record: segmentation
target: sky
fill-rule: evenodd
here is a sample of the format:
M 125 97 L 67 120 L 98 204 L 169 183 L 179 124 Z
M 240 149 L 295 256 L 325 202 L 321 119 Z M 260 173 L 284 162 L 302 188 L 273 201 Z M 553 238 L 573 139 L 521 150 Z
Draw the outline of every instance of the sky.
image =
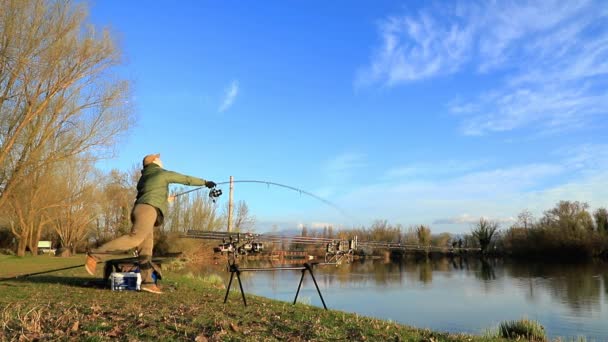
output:
M 591 210 L 608 205 L 608 6 L 602 1 L 211 1 L 149 2 L 99 0 L 89 3 L 90 20 L 96 26 L 109 28 L 125 57 L 119 73 L 132 81 L 132 103 L 137 123 L 116 148 L 115 157 L 99 162 L 100 169 L 130 170 L 148 153 L 160 153 L 166 169 L 219 182 L 234 180 L 262 180 L 291 186 L 318 195 L 332 205 L 295 191 L 263 184 L 237 183 L 234 189 L 234 201 L 245 201 L 256 218 L 256 230 L 263 232 L 271 228 L 368 226 L 378 219 L 405 226 L 428 224 L 434 232 L 466 233 L 482 217 L 499 222 L 506 229 L 524 209 L 539 218 L 561 200 L 587 202 Z M 228 186 L 222 186 L 224 194 L 217 205 L 227 202 Z

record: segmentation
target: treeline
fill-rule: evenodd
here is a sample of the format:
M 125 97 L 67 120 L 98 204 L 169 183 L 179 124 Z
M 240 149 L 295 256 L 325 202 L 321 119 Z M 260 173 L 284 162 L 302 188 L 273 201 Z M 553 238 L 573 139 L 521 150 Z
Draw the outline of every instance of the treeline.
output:
M 130 98 L 128 82 L 120 77 L 115 68 L 120 64 L 120 54 L 107 31 L 98 32 L 88 22 L 85 8 L 66 1 L 3 1 L 0 16 L 0 135 L 0 224 L 4 229 L 2 235 L 16 245 L 17 254 L 22 255 L 27 248 L 36 252 L 38 240 L 48 231 L 53 231 L 65 246 L 72 246 L 82 239 L 82 228 L 90 224 L 91 217 L 82 214 L 96 193 L 88 178 L 93 172 L 91 166 L 93 161 L 110 154 L 115 142 L 132 127 L 133 119 L 128 103 Z
M 507 225 L 482 217 L 476 223 L 472 224 L 469 232 L 458 234 L 443 233 L 433 234 L 430 226 L 422 225 L 406 227 L 399 224 L 393 225 L 384 220 L 375 221 L 371 226 L 351 229 L 342 229 L 336 233 L 332 227 L 326 227 L 321 230 L 311 230 L 305 227 L 302 230 L 302 235 L 338 239 L 350 239 L 357 235 L 359 241 L 375 241 L 415 245 L 424 251 L 427 248 L 451 253 L 459 248 L 479 248 L 483 254 L 488 255 L 528 258 L 553 258 L 557 257 L 570 259 L 596 257 L 608 258 L 608 209 L 599 208 L 591 212 L 587 203 L 575 201 L 560 201 L 553 208 L 546 210 L 540 218 L 536 218 L 527 210 L 523 210 L 514 222 Z M 377 254 L 384 251 L 381 249 L 363 251 L 363 252 Z
M 38 249 L 38 242 L 42 240 L 51 241 L 53 246 L 61 249 L 65 256 L 102 243 L 129 232 L 131 228 L 130 213 L 133 207 L 136 194 L 136 183 L 140 174 L 140 166 L 135 166 L 128 172 L 114 170 L 104 173 L 95 168 L 91 160 L 82 160 L 75 157 L 64 162 L 56 162 L 43 169 L 38 169 L 37 178 L 19 185 L 18 190 L 1 210 L 0 235 L 0 247 L 7 252 L 22 256 L 29 251 L 36 256 Z M 225 230 L 227 221 L 227 206 L 221 209 L 207 196 L 207 190 L 181 195 L 169 206 L 165 223 L 155 234 L 155 239 L 162 240 L 166 237 L 166 233 L 185 233 L 188 229 L 211 230 Z M 234 231 L 252 229 L 255 219 L 249 212 L 247 204 L 241 201 L 237 204 L 233 214 Z M 173 193 L 181 192 L 184 188 L 173 188 Z
M 518 217 L 518 222 L 504 231 L 499 232 L 486 249 L 488 253 L 493 252 L 518 257 L 548 257 L 581 258 L 599 256 L 608 257 L 608 211 L 604 208 L 599 208 L 590 213 L 588 203 L 573 201 L 561 201 L 553 208 L 544 212 L 542 218 L 536 219 L 527 211 L 523 211 Z
M 139 176 L 139 165 L 126 172 L 115 170 L 103 172 L 95 168 L 96 161 L 111 156 L 121 138 L 130 131 L 135 121 L 130 104 L 129 82 L 121 78 L 118 70 L 122 57 L 108 30 L 97 30 L 89 22 L 84 4 L 67 1 L 3 1 L 0 12 L 0 145 L 0 250 L 22 256 L 28 251 L 37 255 L 39 240 L 48 240 L 68 254 L 126 233 L 130 231 L 130 214 L 135 198 L 136 182 Z M 203 191 L 178 197 L 165 219 L 167 230 L 177 232 L 181 229 L 219 229 L 225 226 L 225 209 L 221 214 Z M 235 210 L 235 228 L 248 229 L 253 222 L 245 203 L 239 203 Z M 142 156 L 152 151 L 142 151 Z

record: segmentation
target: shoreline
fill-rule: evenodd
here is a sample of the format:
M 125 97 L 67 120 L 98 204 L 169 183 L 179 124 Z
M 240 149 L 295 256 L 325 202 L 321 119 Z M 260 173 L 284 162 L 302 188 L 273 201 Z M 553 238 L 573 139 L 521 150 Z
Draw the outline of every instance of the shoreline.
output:
M 223 304 L 225 289 L 217 287 L 217 280 L 181 275 L 168 270 L 163 272 L 165 279 L 161 283 L 166 292 L 160 295 L 132 291 L 114 292 L 109 290 L 82 286 L 85 282 L 96 279 L 87 275 L 84 269 L 77 268 L 43 275 L 0 282 L 0 304 L 4 309 L 0 318 L 4 328 L 0 333 L 0 340 L 9 340 L 23 338 L 49 340 L 69 339 L 88 340 L 105 340 L 118 338 L 126 340 L 166 340 L 209 341 L 232 340 L 270 341 L 281 340 L 355 340 L 378 341 L 382 340 L 451 341 L 505 341 L 497 337 L 440 332 L 417 328 L 393 322 L 330 309 L 324 309 L 299 303 L 295 305 L 254 295 L 247 293 L 248 307 L 243 306 L 239 291 L 231 291 L 227 303 Z M 13 268 L 35 262 L 36 258 L 12 259 Z M 81 256 L 63 260 L 73 265 Z M 9 260 L 0 260 L 1 266 L 7 266 Z

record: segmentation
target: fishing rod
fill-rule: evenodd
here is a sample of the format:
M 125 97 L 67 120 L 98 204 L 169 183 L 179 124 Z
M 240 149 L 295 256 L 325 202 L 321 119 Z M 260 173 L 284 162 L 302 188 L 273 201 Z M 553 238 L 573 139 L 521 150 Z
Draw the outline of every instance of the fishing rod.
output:
M 23 274 L 9 277 L 1 278 L 0 277 L 0 282 L 10 280 L 14 280 L 27 277 L 44 274 L 60 271 L 72 269 L 82 267 L 84 266 L 84 264 L 80 264 L 78 265 L 72 266 L 44 271 L 36 272 L 27 274 Z
M 244 183 L 265 184 L 268 186 L 275 186 L 291 190 L 309 196 L 318 200 L 335 209 L 348 218 L 354 220 L 354 218 L 350 215 L 343 209 L 337 205 L 319 196 L 307 191 L 291 186 L 270 181 L 258 180 L 233 180 L 232 183 Z M 212 198 L 218 198 L 222 193 L 220 189 L 211 188 L 209 196 Z M 205 187 L 198 187 L 173 195 L 174 197 L 178 197 L 198 190 L 205 189 Z M 230 184 L 230 181 L 216 183 L 216 186 Z M 212 194 L 213 191 L 216 191 L 216 194 Z

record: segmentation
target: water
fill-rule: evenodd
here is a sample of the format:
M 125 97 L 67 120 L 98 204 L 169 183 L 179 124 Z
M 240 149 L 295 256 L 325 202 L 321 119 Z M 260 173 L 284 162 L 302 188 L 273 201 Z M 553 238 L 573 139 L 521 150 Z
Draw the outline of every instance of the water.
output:
M 549 336 L 567 338 L 584 336 L 589 340 L 608 341 L 608 263 L 566 264 L 519 263 L 499 261 L 482 262 L 477 259 L 446 259 L 415 262 L 385 262 L 377 260 L 353 263 L 349 265 L 315 267 L 314 273 L 325 301 L 329 308 L 390 320 L 417 327 L 443 331 L 482 334 L 491 329 L 495 330 L 501 321 L 525 318 L 539 321 L 545 328 Z M 277 271 L 273 272 L 242 272 L 241 277 L 246 295 L 253 294 L 284 301 L 293 302 L 302 271 Z M 311 277 L 306 273 L 298 301 L 323 307 Z M 232 289 L 238 292 L 238 284 L 235 277 Z M 229 273 L 223 273 L 224 280 L 228 283 Z M 239 301 L 240 297 L 233 295 L 230 301 Z M 242 266 L 261 266 L 257 263 Z M 257 305 L 250 298 L 249 305 Z

